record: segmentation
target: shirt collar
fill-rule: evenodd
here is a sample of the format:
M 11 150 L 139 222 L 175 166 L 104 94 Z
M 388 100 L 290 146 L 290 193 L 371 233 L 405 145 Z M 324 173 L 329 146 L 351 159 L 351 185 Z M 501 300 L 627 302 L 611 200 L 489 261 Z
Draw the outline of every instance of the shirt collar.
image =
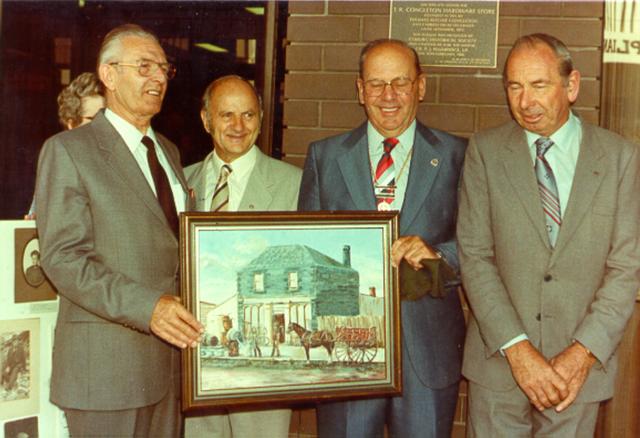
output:
M 141 146 L 141 141 L 145 134 L 142 134 L 138 129 L 114 112 L 107 108 L 104 113 L 106 117 L 120 135 L 129 149 L 133 152 L 139 147 Z M 155 144 L 159 144 L 153 130 L 150 125 L 147 131 L 146 136 L 150 137 L 154 142 Z
M 416 128 L 416 120 L 414 119 L 412 123 L 400 135 L 396 137 L 400 143 L 393 149 L 399 149 L 404 154 L 408 153 L 411 149 L 414 143 Z M 370 148 L 374 152 L 382 153 L 383 148 L 382 144 L 386 137 L 382 136 L 373 126 L 370 121 L 367 124 L 367 136 Z
M 212 156 L 212 164 L 213 164 L 216 176 L 219 175 L 220 169 L 224 164 L 228 164 L 233 169 L 230 178 L 237 180 L 243 180 L 245 176 L 249 174 L 253 168 L 255 164 L 257 156 L 257 148 L 254 144 L 245 154 L 238 158 L 231 163 L 224 162 L 219 156 L 214 148 Z
M 568 120 L 557 130 L 549 137 L 553 141 L 555 146 L 562 152 L 567 151 L 571 144 L 571 138 L 575 135 L 581 133 L 581 123 L 579 118 L 577 117 L 570 111 Z M 541 135 L 525 130 L 527 141 L 529 148 L 535 149 L 535 141 L 542 136 Z

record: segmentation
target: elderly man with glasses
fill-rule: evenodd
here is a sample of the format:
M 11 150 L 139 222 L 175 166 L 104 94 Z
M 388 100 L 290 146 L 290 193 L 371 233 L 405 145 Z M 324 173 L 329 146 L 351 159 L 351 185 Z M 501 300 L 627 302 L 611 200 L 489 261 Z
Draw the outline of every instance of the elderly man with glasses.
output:
M 98 74 L 104 86 L 107 108 L 97 114 L 91 123 L 59 134 L 46 141 L 40 156 L 36 191 L 38 226 L 44 271 L 60 293 L 60 306 L 55 335 L 50 399 L 65 411 L 71 437 L 90 436 L 128 437 L 134 436 L 175 437 L 180 435 L 181 420 L 179 405 L 179 349 L 197 344 L 204 329 L 181 304 L 177 296 L 178 252 L 178 213 L 192 207 L 176 146 L 151 128 L 151 118 L 160 111 L 169 80 L 175 73 L 154 35 L 135 25 L 122 25 L 105 36 L 98 58 Z
M 360 57 L 360 73 L 356 83 L 359 101 L 364 107 L 368 121 L 353 131 L 310 144 L 298 204 L 300 210 L 388 210 L 400 212 L 400 238 L 393 244 L 391 256 L 394 266 L 401 266 L 401 283 L 405 279 L 425 265 L 436 274 L 440 270 L 458 271 L 455 236 L 455 218 L 457 207 L 457 187 L 466 145 L 465 140 L 425 126 L 416 120 L 418 107 L 426 92 L 426 76 L 422 73 L 416 51 L 403 42 L 396 40 L 377 40 L 365 45 Z M 461 361 L 461 350 L 464 334 L 464 320 L 456 287 L 409 291 L 408 287 L 401 290 L 403 396 L 322 404 L 318 406 L 319 437 L 382 437 L 385 420 L 392 437 L 439 437 L 450 436 L 456 403 Z

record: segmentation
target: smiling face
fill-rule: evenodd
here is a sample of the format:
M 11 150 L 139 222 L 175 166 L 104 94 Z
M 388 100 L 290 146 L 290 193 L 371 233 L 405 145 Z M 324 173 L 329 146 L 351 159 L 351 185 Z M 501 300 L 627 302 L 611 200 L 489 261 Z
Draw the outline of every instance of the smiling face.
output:
M 551 48 L 544 44 L 539 43 L 533 46 L 524 45 L 514 50 L 508 58 L 505 79 L 508 101 L 513 116 L 520 126 L 527 130 L 543 136 L 548 137 L 558 130 L 568 119 L 571 105 L 577 98 L 579 89 L 580 73 L 574 69 L 566 79 L 560 75 L 559 60 Z
M 211 135 L 216 152 L 223 161 L 229 163 L 247 153 L 259 135 L 262 115 L 258 99 L 252 87 L 241 79 L 231 78 L 218 83 L 210 92 L 208 110 L 204 109 L 200 113 L 206 131 Z
M 144 134 L 150 124 L 151 118 L 161 110 L 162 103 L 167 87 L 167 79 L 165 74 L 161 69 L 157 69 L 151 76 L 145 77 L 141 76 L 136 67 L 101 64 L 99 68 L 100 77 L 106 87 L 107 107 L 114 112 L 138 128 Z M 121 39 L 120 46 L 114 61 L 126 64 L 135 64 L 143 60 L 147 60 L 159 63 L 167 63 L 164 51 L 154 39 L 135 36 L 126 36 Z
M 412 51 L 397 44 L 387 43 L 372 48 L 365 56 L 362 71 L 362 77 L 358 78 L 357 83 L 359 101 L 364 106 L 368 119 L 377 131 L 385 137 L 396 137 L 406 130 L 416 117 L 419 102 L 424 98 L 426 87 L 426 79 L 425 75 L 416 70 L 415 62 Z M 380 81 L 389 82 L 399 78 L 409 79 L 414 82 L 407 94 L 398 94 L 391 85 L 386 85 L 379 96 L 369 96 L 365 91 L 365 81 Z

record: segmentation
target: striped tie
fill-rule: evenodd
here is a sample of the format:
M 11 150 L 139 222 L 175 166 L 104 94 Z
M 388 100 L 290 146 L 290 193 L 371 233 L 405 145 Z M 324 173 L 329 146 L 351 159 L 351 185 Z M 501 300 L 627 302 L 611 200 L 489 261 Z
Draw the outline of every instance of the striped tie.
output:
M 545 220 L 551 247 L 554 248 L 561 225 L 561 211 L 559 201 L 558 191 L 555 178 L 552 170 L 544 155 L 554 143 L 551 139 L 545 137 L 541 137 L 535 141 L 536 151 L 536 158 L 535 169 L 542 206 L 545 214 Z
M 386 138 L 383 143 L 383 153 L 377 165 L 375 173 L 374 188 L 378 210 L 388 210 L 395 197 L 395 173 L 394 162 L 391 153 L 392 149 L 400 142 L 395 138 Z
M 212 199 L 210 211 L 215 212 L 223 212 L 228 210 L 229 195 L 228 180 L 229 175 L 232 171 L 231 167 L 225 163 L 220 169 L 220 173 Z

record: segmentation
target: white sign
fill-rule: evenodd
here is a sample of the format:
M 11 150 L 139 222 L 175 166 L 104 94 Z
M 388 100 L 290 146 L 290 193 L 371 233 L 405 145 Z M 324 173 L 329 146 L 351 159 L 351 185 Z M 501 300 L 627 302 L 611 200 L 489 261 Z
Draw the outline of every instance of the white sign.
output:
M 605 6 L 605 25 L 603 49 L 603 63 L 621 63 L 640 64 L 640 0 L 607 0 Z

